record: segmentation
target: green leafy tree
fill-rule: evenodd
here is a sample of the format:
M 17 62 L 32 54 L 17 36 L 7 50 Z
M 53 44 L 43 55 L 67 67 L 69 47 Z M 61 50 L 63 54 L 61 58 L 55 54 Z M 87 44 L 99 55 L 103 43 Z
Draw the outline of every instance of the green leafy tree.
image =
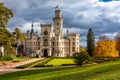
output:
M 95 40 L 94 34 L 91 28 L 89 28 L 87 36 L 87 51 L 90 55 L 91 57 L 92 55 L 92 53 L 94 49 L 95 45 L 95 41 L 94 38 Z
M 23 50 L 23 44 L 25 40 L 25 35 L 21 33 L 20 29 L 19 28 L 15 28 L 15 31 L 13 32 L 13 35 L 16 37 L 16 40 L 20 40 L 21 43 L 20 45 L 17 45 L 17 43 L 16 43 L 16 45 L 13 45 L 15 46 L 18 47 L 18 53 L 23 53 L 24 50 Z M 17 42 L 17 41 L 16 42 Z
M 14 41 L 15 41 L 13 36 L 8 30 L 4 28 L 5 29 L 0 28 L 0 45 L 3 45 L 7 43 L 7 42 L 14 43 Z
M 15 37 L 18 39 L 20 39 L 21 44 L 23 44 L 25 39 L 25 35 L 21 33 L 20 29 L 19 28 L 15 28 L 15 32 L 12 34 L 17 36 Z
M 8 54 L 6 55 L 10 54 L 14 54 L 15 51 L 12 47 L 12 46 L 15 42 L 14 37 L 6 28 L 6 24 L 8 23 L 9 19 L 13 17 L 13 13 L 12 10 L 6 7 L 5 7 L 3 3 L 0 3 L 0 45 L 4 45 L 5 50 L 4 48 L 5 52 L 5 54 Z
M 3 3 L 0 3 L 0 27 L 5 28 L 6 28 L 6 25 L 11 17 L 13 17 L 13 14 L 12 10 L 6 7 L 5 7 Z
M 76 52 L 75 55 L 75 61 L 78 65 L 82 65 L 84 61 L 89 59 L 89 55 L 86 51 L 82 51 L 80 52 Z
M 5 48 L 5 53 L 6 53 L 6 55 L 9 55 L 9 54 L 15 54 L 15 51 L 13 51 L 14 49 L 11 50 L 13 44 L 15 44 L 15 39 L 14 39 L 14 36 L 7 29 L 4 28 L 2 29 L 2 28 L 0 28 L 0 45 L 4 45 L 4 48 Z M 12 51 L 12 52 L 9 51 Z M 13 53 L 12 52 L 13 52 Z

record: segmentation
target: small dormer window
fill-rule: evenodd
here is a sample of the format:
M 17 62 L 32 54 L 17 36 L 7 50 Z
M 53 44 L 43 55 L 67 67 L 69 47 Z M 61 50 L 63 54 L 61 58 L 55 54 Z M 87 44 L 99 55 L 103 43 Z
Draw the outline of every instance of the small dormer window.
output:
M 48 35 L 48 32 L 46 31 L 44 31 L 44 35 Z

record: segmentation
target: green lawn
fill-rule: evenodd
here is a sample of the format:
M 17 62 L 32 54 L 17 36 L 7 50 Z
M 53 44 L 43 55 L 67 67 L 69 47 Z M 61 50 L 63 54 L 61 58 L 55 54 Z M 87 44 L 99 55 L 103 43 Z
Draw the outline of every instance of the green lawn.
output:
M 64 58 L 62 59 L 57 58 L 53 59 L 44 65 L 51 65 L 56 66 L 60 66 L 64 64 L 76 64 L 74 61 L 74 59 L 68 59 Z
M 16 72 L 8 74 L 2 75 L 0 76 L 0 80 L 119 80 L 120 78 L 120 60 L 116 61 L 114 61 L 102 63 L 88 66 L 75 67 L 71 67 L 67 68 L 68 67 L 60 68 L 52 68 L 40 69 L 32 70 L 24 71 Z
M 15 59 L 14 57 L 12 61 L 15 62 L 17 62 L 24 61 L 29 59 L 31 59 L 27 57 L 25 58 L 16 57 Z

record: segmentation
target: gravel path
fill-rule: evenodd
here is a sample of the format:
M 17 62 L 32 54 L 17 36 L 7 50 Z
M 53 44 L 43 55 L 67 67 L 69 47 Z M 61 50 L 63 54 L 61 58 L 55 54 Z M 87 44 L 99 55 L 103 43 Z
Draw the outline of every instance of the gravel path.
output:
M 32 58 L 32 59 L 24 61 L 13 63 L 9 63 L 11 62 L 6 63 L 6 66 L 0 66 L 0 75 L 12 72 L 24 70 L 30 70 L 28 69 L 15 69 L 15 67 L 29 63 L 43 59 L 44 58 Z

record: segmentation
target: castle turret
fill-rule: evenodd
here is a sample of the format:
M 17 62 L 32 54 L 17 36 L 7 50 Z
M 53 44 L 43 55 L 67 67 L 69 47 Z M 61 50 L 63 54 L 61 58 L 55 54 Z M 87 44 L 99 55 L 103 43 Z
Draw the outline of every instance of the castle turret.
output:
M 30 38 L 30 32 L 31 31 L 27 30 L 27 38 Z
M 61 18 L 61 11 L 59 10 L 55 10 L 55 18 Z

